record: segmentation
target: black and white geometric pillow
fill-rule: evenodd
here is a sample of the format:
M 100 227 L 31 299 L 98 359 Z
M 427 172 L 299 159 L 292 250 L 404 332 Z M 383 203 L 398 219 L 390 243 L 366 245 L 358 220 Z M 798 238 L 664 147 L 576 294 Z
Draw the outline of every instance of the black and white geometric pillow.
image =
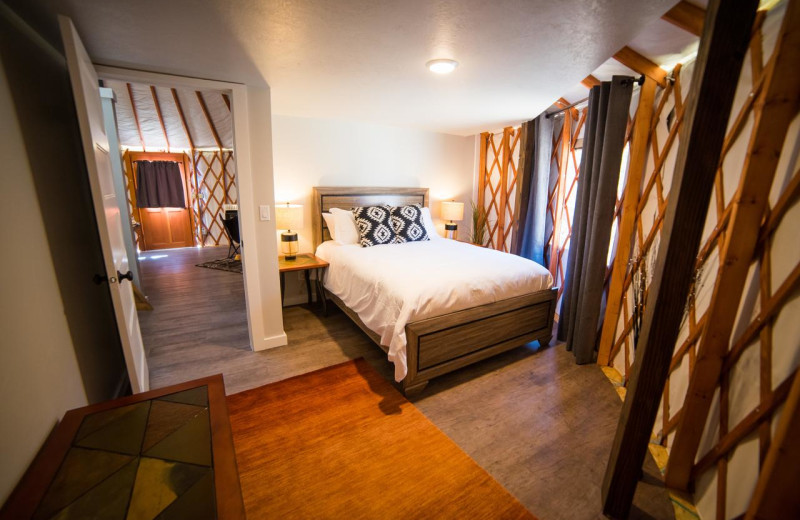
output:
M 394 243 L 401 243 L 421 241 L 426 241 L 430 240 L 422 219 L 421 204 L 415 204 L 406 206 L 392 207 L 391 212 L 392 225 L 397 236 Z
M 390 206 L 383 205 L 381 206 L 371 206 L 359 207 L 352 209 L 359 232 L 360 238 L 359 242 L 362 247 L 368 247 L 386 244 L 391 244 L 395 242 L 396 234 L 392 225 Z

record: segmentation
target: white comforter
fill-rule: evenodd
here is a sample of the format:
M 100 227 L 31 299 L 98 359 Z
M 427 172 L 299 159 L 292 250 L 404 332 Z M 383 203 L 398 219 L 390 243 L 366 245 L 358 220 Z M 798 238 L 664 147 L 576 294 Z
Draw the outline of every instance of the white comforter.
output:
M 535 262 L 513 255 L 441 238 L 435 238 L 430 241 L 362 248 L 358 245 L 344 245 L 331 241 L 321 244 L 315 254 L 330 263 L 324 282 L 325 287 L 339 298 L 362 319 L 365 325 L 381 337 L 381 344 L 388 347 L 388 358 L 395 364 L 395 379 L 400 382 L 407 374 L 405 327 L 407 323 L 550 288 L 554 284 L 549 271 Z

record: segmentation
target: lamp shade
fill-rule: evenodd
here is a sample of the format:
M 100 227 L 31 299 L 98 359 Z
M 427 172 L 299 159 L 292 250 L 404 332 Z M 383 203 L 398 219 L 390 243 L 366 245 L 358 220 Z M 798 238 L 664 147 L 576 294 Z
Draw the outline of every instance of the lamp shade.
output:
M 446 201 L 442 201 L 442 208 L 441 215 L 443 219 L 451 221 L 459 221 L 463 219 L 464 211 L 464 202 Z
M 303 206 L 295 204 L 287 204 L 283 205 L 276 205 L 275 209 L 276 213 L 276 219 L 277 229 L 300 229 L 303 225 Z

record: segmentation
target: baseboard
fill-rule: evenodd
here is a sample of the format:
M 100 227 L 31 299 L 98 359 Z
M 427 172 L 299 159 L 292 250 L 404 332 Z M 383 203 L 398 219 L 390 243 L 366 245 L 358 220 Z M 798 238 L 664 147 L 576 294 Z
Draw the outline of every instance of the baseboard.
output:
M 278 335 L 266 337 L 256 345 L 254 345 L 254 351 L 258 351 L 265 350 L 278 347 L 283 346 L 288 344 L 288 340 L 287 336 L 285 332 Z

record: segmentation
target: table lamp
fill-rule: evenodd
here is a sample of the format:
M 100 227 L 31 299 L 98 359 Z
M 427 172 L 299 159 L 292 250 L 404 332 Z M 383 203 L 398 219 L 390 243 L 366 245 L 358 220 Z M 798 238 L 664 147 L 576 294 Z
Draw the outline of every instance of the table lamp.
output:
M 442 218 L 448 221 L 445 225 L 445 238 L 457 239 L 457 224 L 453 221 L 459 221 L 463 219 L 464 211 L 464 202 L 447 201 L 443 201 L 441 214 Z
M 281 251 L 285 256 L 285 260 L 295 260 L 299 248 L 298 235 L 296 231 L 291 230 L 303 227 L 303 205 L 285 203 L 285 205 L 276 205 L 276 218 L 277 228 L 286 230 L 281 235 Z

